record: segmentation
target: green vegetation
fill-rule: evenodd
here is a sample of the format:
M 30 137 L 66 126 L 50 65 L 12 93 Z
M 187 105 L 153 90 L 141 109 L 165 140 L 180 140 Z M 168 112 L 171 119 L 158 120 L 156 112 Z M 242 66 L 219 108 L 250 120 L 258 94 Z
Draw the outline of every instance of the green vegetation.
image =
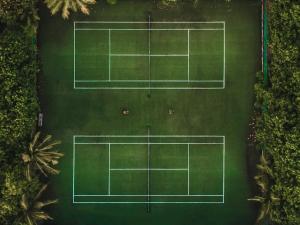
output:
M 66 19 L 68 18 L 70 14 L 70 10 L 77 12 L 79 10 L 83 13 L 87 15 L 89 14 L 88 4 L 95 4 L 96 2 L 96 0 L 75 0 L 45 0 L 45 2 L 47 6 L 51 11 L 51 12 L 53 15 L 57 13 L 58 11 L 62 11 L 62 16 L 65 20 Z
M 12 27 L 17 30 L 21 30 L 28 36 L 32 36 L 32 37 L 36 34 L 38 23 L 39 18 L 37 12 L 37 0 L 0 0 L 0 22 L 3 26 L 4 27 L 8 26 Z
M 256 180 L 260 187 L 261 193 L 260 197 L 262 204 L 261 212 L 259 218 L 260 221 L 269 221 L 270 224 L 291 225 L 298 225 L 300 222 L 300 129 L 300 67 L 299 63 L 300 59 L 300 44 L 299 40 L 300 36 L 300 6 L 299 1 L 287 0 L 269 1 L 269 30 L 270 34 L 269 57 L 269 77 L 268 84 L 264 85 L 261 73 L 255 87 L 256 100 L 255 102 L 256 138 L 255 144 L 258 151 L 264 152 L 265 158 L 268 168 L 267 170 L 259 165 L 259 174 Z
M 57 145 L 61 143 L 62 142 L 58 141 L 51 142 L 52 137 L 51 135 L 47 135 L 42 141 L 39 141 L 40 136 L 40 132 L 37 132 L 34 137 L 32 142 L 29 145 L 28 151 L 22 154 L 22 157 L 23 161 L 26 165 L 26 176 L 28 180 L 31 180 L 32 174 L 36 172 L 35 171 L 37 168 L 44 176 L 48 176 L 48 174 L 57 175 L 60 171 L 52 167 L 58 164 L 58 160 L 63 156 L 63 154 L 56 151 L 49 151 L 52 149 Z
M 6 28 L 1 35 L 0 42 L 0 62 L 1 66 L 0 77 L 1 80 L 0 85 L 1 100 L 0 105 L 0 141 L 2 145 L 12 146 L 16 148 L 20 148 L 24 142 L 30 135 L 35 126 L 36 116 L 39 108 L 37 99 L 36 86 L 36 76 L 38 68 L 36 60 L 36 50 L 31 41 L 24 33 L 12 29 Z
M 2 26 L 0 37 L 0 134 L 0 225 L 14 225 L 37 224 L 29 222 L 35 220 L 50 218 L 38 210 L 53 202 L 36 202 L 35 196 L 40 196 L 42 183 L 47 181 L 40 178 L 40 173 L 33 171 L 30 179 L 26 179 L 26 165 L 22 160 L 22 153 L 30 151 L 33 147 L 29 143 L 32 135 L 36 128 L 36 120 L 39 109 L 37 93 L 37 76 L 38 70 L 37 53 L 37 49 L 33 42 L 33 36 L 36 30 L 36 23 L 38 19 L 36 13 L 35 0 L 17 1 L 12 1 L 0 0 L 0 19 Z M 51 153 L 55 154 L 54 161 L 49 162 L 50 155 L 43 157 L 44 161 L 38 161 L 43 165 L 45 169 L 49 169 L 47 163 L 53 163 L 61 153 Z M 36 163 L 38 168 L 42 167 Z M 42 148 L 39 145 L 36 149 Z M 31 213 L 30 210 L 36 210 Z
M 156 1 L 151 0 L 103 1 L 94 6 L 97 13 L 91 13 L 91 20 L 146 21 L 150 11 L 154 21 L 226 21 L 226 88 L 221 90 L 155 90 L 149 94 L 148 90 L 72 90 L 73 74 L 73 21 L 62 22 L 61 18 L 48 16 L 48 9 L 41 7 L 41 24 L 39 36 L 41 43 L 40 53 L 35 44 L 39 18 L 37 14 L 37 0 L 0 0 L 0 210 L 0 225 L 36 225 L 52 218 L 44 208 L 57 202 L 57 200 L 44 200 L 42 195 L 48 186 L 49 176 L 60 172 L 56 165 L 63 154 L 55 150 L 61 141 L 53 141 L 50 135 L 43 137 L 37 127 L 37 118 L 40 108 L 37 90 L 37 76 L 39 72 L 38 53 L 42 59 L 41 100 L 47 119 L 45 130 L 61 138 L 67 159 L 61 164 L 64 174 L 52 180 L 51 190 L 64 200 L 52 211 L 59 223 L 95 225 L 95 221 L 101 221 L 105 224 L 135 224 L 137 220 L 141 224 L 204 224 L 215 225 L 254 224 L 255 213 L 247 199 L 251 193 L 247 176 L 245 157 L 247 125 L 251 111 L 253 74 L 257 70 L 259 46 L 259 2 L 243 0 L 237 1 L 164 0 Z M 220 134 L 226 136 L 226 172 L 225 205 L 202 204 L 173 206 L 154 205 L 152 214 L 147 213 L 144 205 L 72 205 L 72 145 L 73 134 L 110 135 L 146 135 L 149 126 L 153 135 L 169 135 Z M 255 87 L 254 124 L 251 128 L 250 143 L 260 155 L 255 178 L 259 193 L 249 200 L 261 204 L 256 224 L 281 225 L 300 225 L 300 219 L 300 22 L 300 5 L 298 0 L 270 0 L 268 5 L 270 41 L 269 50 L 269 81 L 263 80 L 263 75 L 259 73 Z M 77 180 L 75 184 L 78 190 L 99 194 L 99 190 L 107 190 L 107 165 L 100 160 L 107 157 L 107 146 L 85 145 L 77 147 Z M 220 149 L 203 145 L 201 150 L 191 148 L 191 170 L 197 171 L 191 177 L 191 191 L 217 194 L 222 191 L 217 184 L 222 176 Z M 216 31 L 210 31 L 208 35 L 191 36 L 191 73 L 206 79 L 220 75 L 222 38 Z M 108 64 L 99 64 L 98 57 L 107 59 L 107 55 L 100 53 L 102 47 L 108 49 L 107 34 L 98 32 L 98 36 L 86 31 L 77 36 L 78 66 L 78 78 L 84 80 L 104 76 Z M 113 168 L 136 165 L 146 167 L 147 145 L 138 148 L 129 144 L 111 147 Z M 175 145 L 167 144 L 160 148 L 153 147 L 151 162 L 158 167 L 162 166 L 184 168 L 186 161 L 185 149 Z M 120 79 L 131 76 L 141 76 L 143 81 L 149 77 L 147 71 L 148 59 L 140 60 L 117 57 L 112 59 L 112 75 Z M 144 194 L 147 189 L 146 173 L 129 172 L 124 175 L 122 170 L 112 175 L 112 191 L 119 192 L 136 190 Z M 143 34 L 121 32 L 118 36 L 112 33 L 112 50 L 137 53 L 142 49 L 148 51 L 147 31 Z M 95 4 L 97 0 L 44 0 L 52 15 L 61 12 L 64 19 L 69 18 L 71 10 L 89 14 L 89 5 Z M 186 49 L 181 37 L 184 33 L 178 32 L 165 38 L 167 32 L 152 32 L 152 49 L 164 54 Z M 159 184 L 150 187 L 153 192 L 181 192 L 187 189 L 180 181 L 188 179 L 182 172 L 170 175 L 157 172 L 150 178 Z M 180 78 L 186 67 L 181 58 L 152 61 L 153 78 Z M 128 114 L 122 116 L 121 109 L 128 109 Z M 81 16 L 75 15 L 74 19 L 82 20 Z M 131 73 L 139 67 L 139 73 Z M 136 39 L 132 45 L 132 34 Z M 167 39 L 168 43 L 157 43 Z
M 91 5 L 96 3 L 96 0 L 45 0 L 45 3 L 50 10 L 52 15 L 53 15 L 61 11 L 62 15 L 62 16 L 64 19 L 68 19 L 71 11 L 77 12 L 79 10 L 84 14 L 89 15 L 90 13 L 90 9 L 89 11 L 88 5 Z M 117 3 L 117 0 L 106 0 L 107 3 L 113 5 Z
M 52 200 L 42 201 L 40 200 L 41 196 L 46 189 L 48 185 L 44 185 L 35 196 L 31 199 L 28 198 L 26 194 L 23 194 L 21 200 L 20 204 L 23 211 L 24 217 L 24 221 L 29 225 L 35 225 L 40 224 L 39 221 L 53 220 L 53 218 L 46 213 L 43 209 L 45 207 L 54 204 L 58 202 L 58 200 Z
M 4 23 L 12 25 L 16 25 L 16 23 L 27 21 L 29 19 L 34 15 L 36 15 L 37 11 L 37 9 L 35 6 L 37 2 L 36 0 L 1 0 L 0 3 L 0 21 Z

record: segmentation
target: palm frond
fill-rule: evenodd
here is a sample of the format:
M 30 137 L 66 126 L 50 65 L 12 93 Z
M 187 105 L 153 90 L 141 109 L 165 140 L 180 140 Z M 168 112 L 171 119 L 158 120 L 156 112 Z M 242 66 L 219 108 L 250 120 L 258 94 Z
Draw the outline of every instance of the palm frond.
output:
M 41 165 L 37 162 L 35 162 L 35 164 L 38 170 L 46 177 L 48 177 L 47 173 L 45 171 Z
M 88 15 L 89 13 L 88 5 L 95 4 L 96 2 L 96 0 L 45 0 L 45 2 L 48 8 L 50 9 L 51 13 L 51 14 L 55 14 L 60 11 L 61 11 L 62 17 L 65 19 L 69 18 L 70 10 L 76 12 L 79 10 L 83 13 Z
M 260 210 L 259 211 L 258 218 L 257 216 L 256 223 L 258 223 L 264 219 L 268 213 L 268 210 L 265 205 L 262 205 Z
M 52 137 L 52 135 L 47 135 L 43 140 L 43 141 L 38 144 L 37 147 L 38 148 L 39 148 L 45 144 L 46 143 L 51 141 Z
M 25 168 L 25 176 L 30 182 L 32 180 L 31 175 L 31 165 L 32 164 L 28 163 Z
M 30 144 L 30 149 L 34 149 L 33 148 L 36 144 L 40 136 L 40 132 L 37 132 L 34 137 L 32 142 Z
M 252 198 L 247 199 L 250 201 L 254 201 L 256 202 L 263 203 L 265 200 L 266 199 L 260 196 L 256 196 Z
M 47 177 L 47 172 L 51 174 L 56 175 L 60 173 L 60 171 L 59 170 L 54 168 L 48 165 L 50 164 L 46 162 L 42 159 L 41 158 L 37 158 L 37 162 L 38 162 L 37 164 L 40 171 Z
M 258 175 L 260 176 L 255 176 L 254 178 L 255 180 L 257 185 L 259 186 L 262 193 L 266 193 L 268 190 L 268 182 L 263 175 Z
M 44 191 L 46 190 L 47 186 L 48 185 L 44 185 L 39 191 L 34 198 L 30 201 L 29 202 L 25 194 L 23 194 L 20 203 L 22 209 L 24 214 L 24 218 L 28 225 L 36 225 L 41 221 L 52 220 L 53 218 L 45 212 L 42 209 L 47 206 L 54 204 L 58 202 L 58 200 L 54 200 L 40 201 L 39 199 Z
M 25 216 L 25 220 L 26 220 L 28 225 L 37 225 L 37 223 L 29 216 L 31 215 L 27 215 Z
M 26 165 L 25 174 L 28 180 L 31 180 L 31 171 L 37 170 L 41 172 L 46 177 L 50 174 L 59 174 L 60 172 L 59 170 L 54 168 L 53 166 L 57 165 L 60 158 L 64 156 L 64 154 L 57 151 L 57 150 L 53 151 L 52 149 L 62 142 L 57 140 L 52 142 L 52 135 L 48 135 L 40 141 L 41 137 L 41 133 L 37 132 L 29 146 L 28 152 L 22 154 L 23 161 Z
M 37 209 L 41 209 L 49 205 L 55 204 L 58 203 L 58 199 L 54 199 L 56 200 L 50 200 L 42 202 L 43 201 L 38 201 L 36 202 L 34 207 Z
M 52 220 L 54 219 L 45 212 L 41 211 L 36 211 L 32 213 L 32 218 L 36 221 L 41 221 Z
M 25 194 L 23 194 L 21 198 L 20 204 L 22 209 L 24 210 L 28 210 L 29 207 L 27 199 Z
M 34 201 L 35 201 L 40 198 L 42 194 L 46 189 L 48 186 L 47 184 L 43 185 L 42 187 L 36 195 L 34 199 Z

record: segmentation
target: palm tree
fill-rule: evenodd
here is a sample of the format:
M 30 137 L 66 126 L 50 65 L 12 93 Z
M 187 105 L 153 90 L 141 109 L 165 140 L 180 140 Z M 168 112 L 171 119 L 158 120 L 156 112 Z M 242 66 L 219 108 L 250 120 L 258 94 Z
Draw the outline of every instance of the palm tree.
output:
M 254 178 L 256 182 L 256 183 L 259 187 L 260 188 L 261 196 L 255 196 L 247 200 L 252 201 L 260 203 L 261 205 L 258 216 L 256 222 L 258 224 L 268 218 L 272 219 L 272 207 L 277 204 L 280 200 L 279 198 L 275 197 L 273 193 L 271 192 L 270 185 L 271 180 L 273 177 L 273 173 L 270 167 L 269 166 L 270 163 L 265 156 L 263 150 L 262 153 L 260 157 L 260 163 L 256 166 L 259 171 L 259 175 L 255 176 Z
M 257 169 L 263 174 L 265 174 L 271 177 L 273 177 L 273 173 L 269 165 L 270 165 L 270 162 L 266 157 L 264 153 L 264 151 L 262 151 L 262 153 L 260 157 L 260 162 L 257 166 Z
M 45 3 L 50 10 L 52 15 L 56 14 L 57 12 L 61 10 L 62 12 L 62 16 L 65 20 L 66 19 L 69 17 L 70 11 L 71 10 L 77 13 L 78 9 L 83 13 L 87 15 L 89 14 L 89 10 L 87 6 L 87 5 L 96 3 L 96 0 L 45 0 Z
M 261 204 L 261 208 L 260 208 L 258 217 L 257 218 L 256 223 L 258 224 L 264 220 L 264 219 L 268 218 L 272 219 L 272 216 L 271 211 L 273 206 L 279 203 L 280 199 L 276 197 L 271 193 L 270 194 L 262 196 L 256 196 L 247 200 L 257 202 Z
M 40 132 L 37 132 L 34 137 L 32 141 L 29 145 L 29 147 L 26 152 L 22 154 L 22 159 L 26 166 L 25 174 L 28 180 L 31 180 L 31 174 L 33 170 L 37 169 L 43 174 L 47 177 L 47 174 L 59 174 L 60 170 L 53 168 L 53 166 L 57 165 L 59 159 L 65 154 L 50 150 L 62 142 L 58 141 L 52 141 L 52 137 L 51 135 L 47 135 L 43 140 L 39 141 L 40 136 Z
M 23 194 L 20 203 L 22 209 L 24 214 L 24 218 L 27 224 L 30 225 L 37 225 L 39 221 L 53 220 L 52 219 L 52 217 L 42 210 L 46 206 L 54 204 L 58 202 L 58 200 L 56 200 L 40 201 L 39 199 L 47 187 L 47 185 L 44 185 L 31 202 L 29 200 L 25 194 Z

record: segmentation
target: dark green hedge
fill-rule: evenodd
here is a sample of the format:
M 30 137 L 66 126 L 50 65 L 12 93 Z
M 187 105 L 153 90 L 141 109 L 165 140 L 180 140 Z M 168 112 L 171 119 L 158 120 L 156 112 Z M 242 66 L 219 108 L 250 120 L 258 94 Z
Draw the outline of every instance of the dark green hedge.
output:
M 25 21 L 33 15 L 36 14 L 36 10 L 35 3 L 36 5 L 36 0 L 0 0 L 0 20 L 2 23 L 11 24 L 15 24 L 18 22 Z
M 256 97 L 255 107 L 256 109 L 256 148 L 266 153 L 271 163 L 272 176 L 270 178 L 272 183 L 270 193 L 272 196 L 281 199 L 278 203 L 271 204 L 271 209 L 269 215 L 272 224 L 281 225 L 300 225 L 300 2 L 295 0 L 270 0 L 268 6 L 270 40 L 269 51 L 269 84 L 266 88 L 261 80 L 255 85 Z
M 21 157 L 21 153 L 28 147 L 31 135 L 35 128 L 37 115 L 39 108 L 36 87 L 36 79 L 38 71 L 37 54 L 37 49 L 32 43 L 32 36 L 28 36 L 28 27 L 32 28 L 36 25 L 31 23 L 33 14 L 36 13 L 35 0 L 0 0 L 0 20 L 1 24 L 0 39 L 0 225 L 24 225 L 24 216 L 20 206 L 20 201 L 23 194 L 30 196 L 37 192 L 41 185 L 38 177 L 33 177 L 32 181 L 29 181 L 25 178 L 24 167 Z
M 21 210 L 20 203 L 22 195 L 25 194 L 30 196 L 34 196 L 41 186 L 41 184 L 37 176 L 32 179 L 34 180 L 28 181 L 24 176 L 24 166 L 19 164 L 11 166 L 8 165 L 0 171 L 1 179 L 1 187 L 0 200 L 1 198 L 0 205 L 0 225 L 29 225 L 24 222 L 23 210 Z
M 0 145 L 7 146 L 19 147 L 19 143 L 23 140 L 27 140 L 35 126 L 37 114 L 39 108 L 37 99 L 36 86 L 36 77 L 38 69 L 36 58 L 36 50 L 31 41 L 24 33 L 14 30 L 7 29 L 1 34 L 0 41 L 0 123 Z

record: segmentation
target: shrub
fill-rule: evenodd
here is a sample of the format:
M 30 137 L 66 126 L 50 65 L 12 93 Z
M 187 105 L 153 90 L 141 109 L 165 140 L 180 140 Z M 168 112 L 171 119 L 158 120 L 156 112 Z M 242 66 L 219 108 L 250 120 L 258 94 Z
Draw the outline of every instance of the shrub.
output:
M 36 7 L 35 9 L 36 0 L 0 0 L 0 21 L 7 24 L 14 24 L 14 23 L 22 21 L 27 20 L 28 16 L 30 17 L 34 14 L 36 14 Z
M 1 36 L 0 41 L 0 124 L 0 145 L 5 146 L 20 147 L 23 142 L 28 139 L 36 123 L 36 116 L 39 108 L 37 99 L 36 86 L 36 76 L 38 68 L 36 60 L 36 50 L 27 36 L 24 33 L 6 29 Z
M 5 170 L 2 174 L 2 181 L 0 187 L 0 200 L 1 198 L 0 207 L 0 224 L 3 225 L 21 224 L 22 218 L 21 214 L 22 214 L 20 203 L 22 195 L 25 194 L 32 196 L 37 192 L 41 185 L 37 177 L 30 181 L 26 180 L 24 176 L 24 168 L 20 166 L 16 166 L 12 167 L 6 166 Z
M 300 121 L 300 64 L 300 45 L 299 41 L 300 33 L 300 6 L 299 1 L 287 0 L 271 0 L 269 7 L 269 15 L 270 47 L 271 56 L 269 66 L 270 70 L 269 77 L 269 85 L 265 86 L 262 81 L 258 81 L 255 87 L 256 97 L 255 107 L 257 111 L 256 114 L 256 148 L 260 151 L 264 151 L 272 163 L 270 167 L 273 175 L 270 190 L 270 195 L 275 196 L 280 199 L 279 204 L 273 204 L 269 210 L 269 219 L 273 222 L 270 224 L 291 225 L 300 225 L 300 165 L 299 161 L 300 157 L 300 131 L 299 127 Z

